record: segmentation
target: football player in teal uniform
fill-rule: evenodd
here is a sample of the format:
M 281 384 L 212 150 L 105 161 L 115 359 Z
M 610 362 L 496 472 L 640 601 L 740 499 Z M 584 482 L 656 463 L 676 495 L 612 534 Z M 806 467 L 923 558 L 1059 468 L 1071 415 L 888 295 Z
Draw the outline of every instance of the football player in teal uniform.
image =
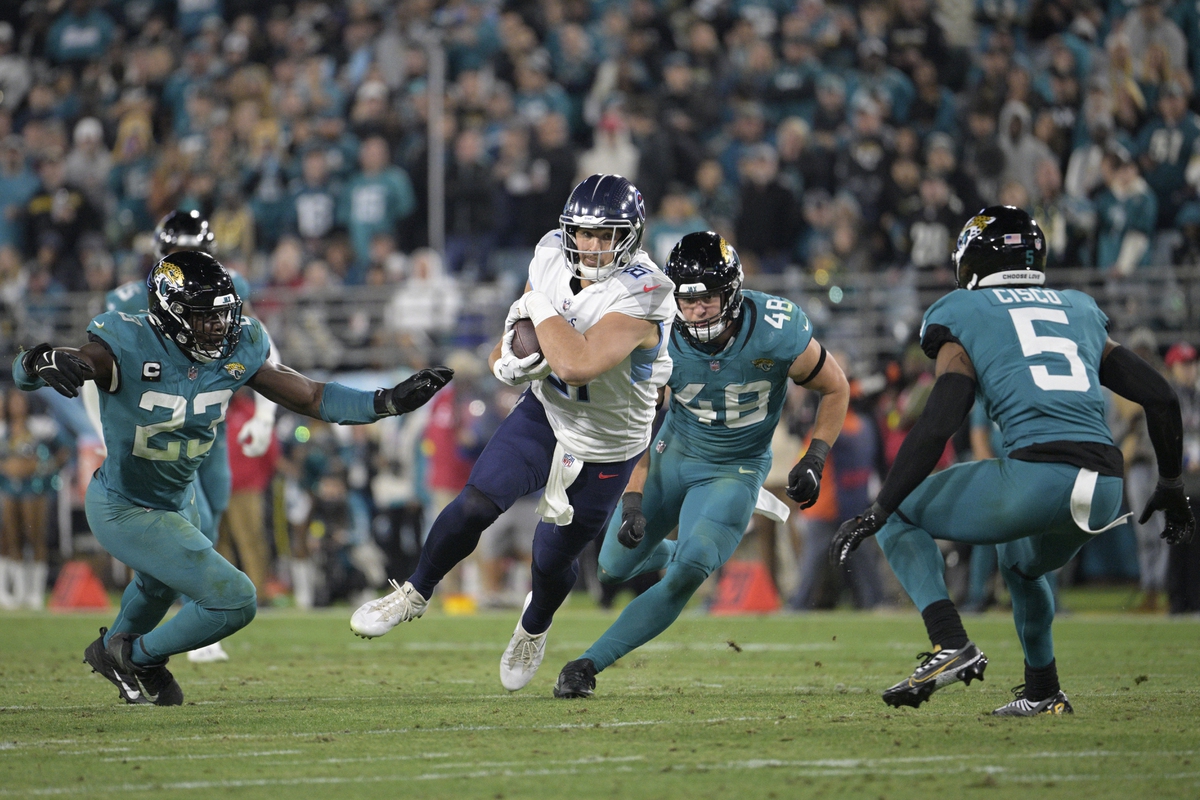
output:
M 242 302 L 227 271 L 213 256 L 197 251 L 183 251 L 161 259 L 147 278 L 149 313 L 104 312 L 87 326 L 88 342 L 79 349 L 39 345 L 18 355 L 13 364 L 14 381 L 25 391 L 48 385 L 67 397 L 76 397 L 87 379 L 97 383 L 107 457 L 87 488 L 86 509 L 91 530 L 106 550 L 135 571 L 112 626 L 85 650 L 85 662 L 117 686 L 121 697 L 130 704 L 180 705 L 184 694 L 166 666 L 169 656 L 216 642 L 248 624 L 256 614 L 256 595 L 250 579 L 215 552 L 211 538 L 200 530 L 193 477 L 210 454 L 230 398 L 244 384 L 290 410 L 339 424 L 364 424 L 413 410 L 428 401 L 453 375 L 445 366 L 423 370 L 391 389 L 369 392 L 312 380 L 270 359 L 268 339 L 257 321 L 241 316 Z M 173 601 L 186 597 L 180 612 L 159 626 Z
M 784 404 L 789 379 L 823 395 L 809 448 L 790 473 L 787 494 L 804 508 L 817 501 L 826 454 L 841 430 L 849 402 L 849 386 L 841 368 L 814 337 L 809 319 L 793 301 L 743 289 L 741 263 L 734 249 L 715 232 L 688 233 L 672 250 L 664 271 L 673 282 L 679 310 L 669 343 L 671 403 L 661 428 L 630 478 L 618 512 L 611 519 L 599 559 L 599 578 L 604 583 L 620 583 L 647 571 L 667 570 L 663 579 L 630 603 L 609 629 L 577 659 L 564 666 L 553 691 L 557 698 L 591 697 L 597 673 L 657 636 L 673 623 L 700 584 L 733 554 L 751 517 L 772 461 L 770 444 Z M 678 524 L 677 541 L 663 538 Z
M 221 520 L 228 505 L 232 487 L 225 425 L 223 421 L 217 428 L 212 451 L 197 470 L 195 478 L 196 502 L 201 522 L 199 527 L 215 543 L 218 537 Z M 169 213 L 160 220 L 153 234 L 156 254 L 159 259 L 174 253 L 191 250 L 216 255 L 215 235 L 207 220 L 196 211 L 176 211 Z M 245 455 L 253 458 L 264 454 L 270 445 L 276 406 L 260 394 L 255 394 L 256 407 L 254 416 L 244 424 L 237 434 Z M 106 311 L 142 315 L 148 311 L 147 282 L 142 280 L 127 282 L 106 294 Z M 242 302 L 243 316 L 255 317 L 250 302 L 251 288 L 245 278 L 235 270 L 228 270 L 235 289 Z M 219 641 L 205 647 L 188 653 L 188 659 L 195 662 L 228 661 L 228 656 Z M 84 397 L 90 413 L 96 414 L 94 385 L 85 386 Z M 98 417 L 92 422 L 99 426 Z
M 1182 484 L 1182 423 L 1178 398 L 1158 371 L 1107 336 L 1107 318 L 1088 294 L 1043 287 L 1046 241 L 1037 223 L 1022 209 L 991 205 L 966 223 L 954 252 L 958 287 L 927 310 L 921 330 L 921 346 L 936 363 L 936 381 L 922 415 L 903 443 L 874 505 L 840 527 L 831 544 L 830 559 L 841 564 L 863 539 L 875 534 L 894 572 L 922 615 L 933 647 L 912 675 L 883 692 L 888 705 L 916 707 L 943 686 L 982 678 L 988 660 L 968 636 L 944 585 L 944 562 L 934 539 L 997 545 L 1000 570 L 1011 593 L 1014 618 L 1025 659 L 1025 682 L 1014 690 L 1014 700 L 992 712 L 1003 717 L 1072 713 L 1072 706 L 1060 686 L 1051 633 L 1055 602 L 1045 574 L 1064 565 L 1091 537 L 1121 522 L 1123 458 L 1107 427 L 1102 386 L 1143 406 L 1159 469 L 1159 485 L 1141 513 L 1143 522 L 1160 509 L 1166 517 L 1163 537 L 1173 545 L 1190 540 L 1196 527 Z M 959 464 L 930 476 L 949 438 L 961 426 L 977 398 L 1003 434 L 1004 457 Z

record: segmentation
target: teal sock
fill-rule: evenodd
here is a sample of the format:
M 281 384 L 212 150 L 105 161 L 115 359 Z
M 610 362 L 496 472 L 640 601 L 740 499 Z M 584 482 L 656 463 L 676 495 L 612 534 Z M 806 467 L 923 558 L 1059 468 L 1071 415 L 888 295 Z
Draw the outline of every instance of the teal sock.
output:
M 1011 569 L 1002 567 L 1001 571 L 1012 597 L 1014 624 L 1028 664 L 1036 669 L 1045 667 L 1054 661 L 1052 626 L 1055 610 L 1053 594 L 1049 581 L 1045 575 L 1032 579 L 1021 576 Z
M 112 635 L 120 633 L 144 634 L 152 631 L 164 617 L 179 594 L 169 590 L 163 595 L 148 594 L 141 585 L 140 578 L 136 578 L 127 585 L 123 594 L 119 612 L 105 637 L 106 644 Z
M 679 562 L 672 562 L 664 579 L 633 600 L 622 612 L 615 623 L 579 658 L 591 659 L 598 673 L 633 650 L 651 640 L 668 628 L 677 618 L 695 591 L 707 576 L 705 571 L 692 565 Z
M 894 573 L 906 592 L 918 609 L 923 609 L 940 600 L 948 600 L 949 596 L 944 579 L 945 561 L 934 539 L 926 532 L 899 520 L 895 514 L 877 536 L 877 541 Z
M 256 608 L 253 604 L 239 608 L 218 610 L 205 609 L 193 601 L 185 603 L 177 615 L 138 639 L 145 662 L 140 658 L 138 648 L 134 648 L 134 664 L 159 663 L 171 655 L 203 647 L 225 638 L 248 624 L 255 616 Z

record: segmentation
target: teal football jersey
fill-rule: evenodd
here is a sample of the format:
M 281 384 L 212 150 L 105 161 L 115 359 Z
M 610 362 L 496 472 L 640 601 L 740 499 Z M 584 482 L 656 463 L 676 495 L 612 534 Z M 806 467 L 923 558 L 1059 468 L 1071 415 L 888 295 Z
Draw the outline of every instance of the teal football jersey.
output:
M 936 301 L 926 313 L 921 332 L 922 347 L 933 358 L 942 343 L 957 340 L 965 349 L 977 373 L 977 399 L 983 403 L 987 416 L 1001 428 L 1005 453 L 1036 444 L 1058 441 L 1112 443 L 1098 371 L 1107 337 L 1107 318 L 1090 296 L 1079 291 L 1024 287 L 999 287 L 973 290 L 956 290 Z
M 740 330 L 720 353 L 708 354 L 689 343 L 678 329 L 673 330 L 668 349 L 673 365 L 671 380 L 672 400 L 668 422 L 687 455 L 726 463 L 733 459 L 757 457 L 767 453 L 787 394 L 787 374 L 796 358 L 808 347 L 813 335 L 811 324 L 804 312 L 790 300 L 745 290 Z
M 106 311 L 118 311 L 130 314 L 143 314 L 148 312 L 147 289 L 145 281 L 130 281 L 108 292 L 105 297 Z M 229 272 L 238 295 L 244 302 L 251 298 L 251 288 L 248 282 L 240 273 L 231 269 Z
M 108 455 L 97 475 L 107 489 L 142 507 L 162 509 L 181 509 L 187 486 L 211 449 L 233 393 L 254 375 L 268 357 L 269 341 L 258 321 L 243 317 L 240 342 L 230 357 L 205 364 L 194 362 L 150 323 L 148 316 L 115 311 L 98 315 L 87 327 L 90 337 L 103 343 L 113 353 L 117 366 L 111 386 L 98 386 L 104 437 Z

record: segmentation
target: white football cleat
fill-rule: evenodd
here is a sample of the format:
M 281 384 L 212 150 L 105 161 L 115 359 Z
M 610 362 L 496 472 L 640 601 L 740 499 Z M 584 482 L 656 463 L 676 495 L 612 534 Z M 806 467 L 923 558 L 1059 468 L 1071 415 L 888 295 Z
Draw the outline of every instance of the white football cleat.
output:
M 219 641 L 206 646 L 189 651 L 187 655 L 188 661 L 194 663 L 211 663 L 229 660 L 229 656 Z
M 549 628 L 540 634 L 532 635 L 525 631 L 519 618 L 515 631 L 500 661 L 500 680 L 505 689 L 514 692 L 523 688 L 533 679 L 544 658 L 546 641 Z M 532 599 L 532 591 L 526 597 L 522 610 L 522 616 Z
M 416 619 L 423 616 L 429 602 L 408 581 L 401 585 L 393 579 L 389 582 L 396 590 L 381 598 L 363 604 L 353 614 L 350 623 L 353 632 L 363 638 L 373 638 L 384 635 L 400 623 Z

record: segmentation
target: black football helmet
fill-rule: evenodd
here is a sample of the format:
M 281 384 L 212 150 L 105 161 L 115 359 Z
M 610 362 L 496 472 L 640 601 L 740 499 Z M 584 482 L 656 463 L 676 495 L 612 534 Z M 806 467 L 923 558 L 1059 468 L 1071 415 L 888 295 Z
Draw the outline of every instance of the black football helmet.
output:
M 698 321 L 688 321 L 680 313 L 676 318 L 675 325 L 687 339 L 695 343 L 706 343 L 716 338 L 740 317 L 743 299 L 742 290 L 743 272 L 740 260 L 734 248 L 719 234 L 710 231 L 686 234 L 672 249 L 664 268 L 665 274 L 675 283 L 675 296 L 677 300 L 695 299 L 719 294 L 722 302 L 717 316 Z
M 1045 280 L 1046 241 L 1043 233 L 1035 220 L 1024 210 L 1011 206 L 994 205 L 984 208 L 966 223 L 958 238 L 954 257 L 958 288 L 970 289 L 1009 285 L 1042 285 Z
M 161 259 L 173 252 L 184 250 L 197 250 L 213 255 L 216 249 L 215 236 L 207 220 L 197 211 L 177 211 L 169 213 L 159 222 L 154 233 L 156 257 Z
M 578 278 L 594 281 L 603 281 L 627 266 L 640 248 L 646 220 L 645 203 L 639 190 L 625 178 L 616 175 L 594 174 L 580 182 L 572 192 L 560 216 L 561 246 L 569 267 Z M 577 231 L 581 229 L 612 229 L 612 243 L 608 249 L 599 251 L 597 266 L 589 266 L 584 263 L 584 256 L 595 256 L 597 251 L 581 251 L 576 240 Z M 611 255 L 611 261 L 604 263 L 604 255 Z
M 181 251 L 162 258 L 151 271 L 147 279 L 149 315 L 153 323 L 191 359 L 202 364 L 227 357 L 234 351 L 240 339 L 242 302 L 225 267 L 211 255 L 197 251 Z

